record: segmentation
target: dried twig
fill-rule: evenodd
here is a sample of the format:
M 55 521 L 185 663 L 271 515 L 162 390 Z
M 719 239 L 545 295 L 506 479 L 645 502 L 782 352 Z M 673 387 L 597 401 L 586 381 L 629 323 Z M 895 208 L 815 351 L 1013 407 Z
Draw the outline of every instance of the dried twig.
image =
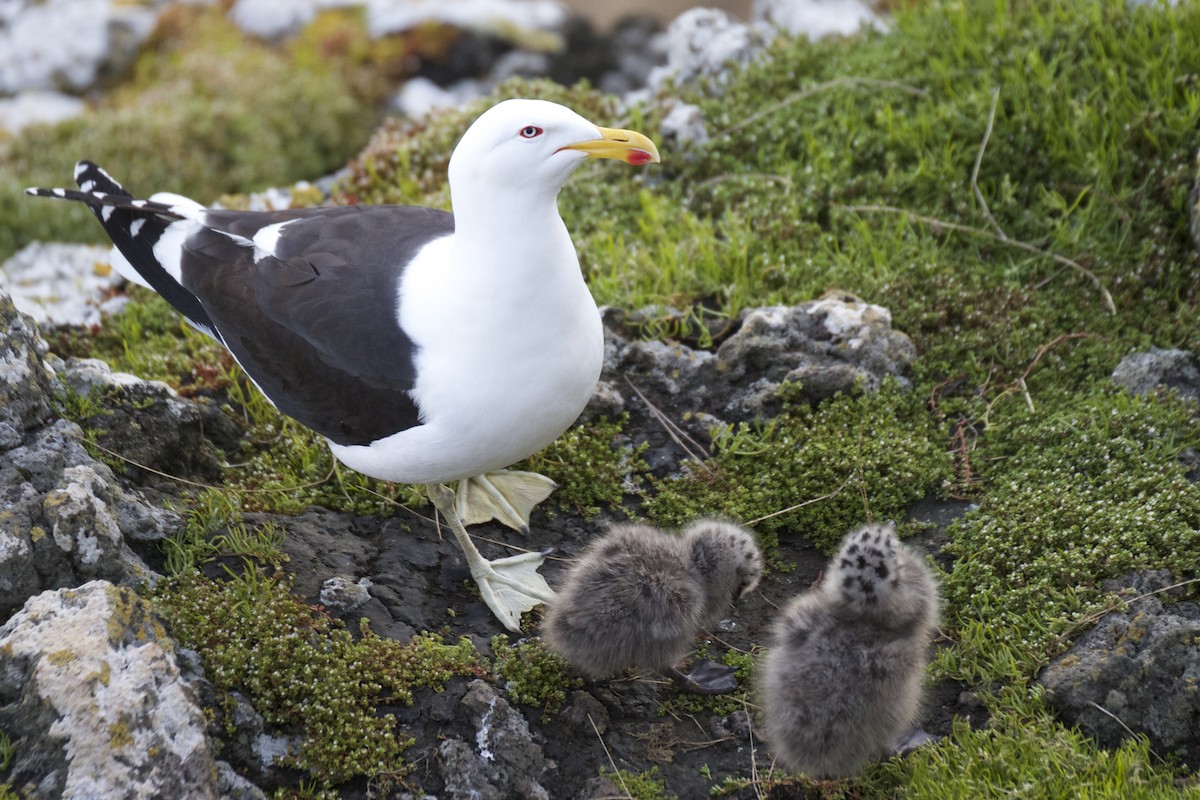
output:
M 868 204 L 838 206 L 843 210 L 855 213 L 887 213 L 900 215 L 910 220 L 924 224 L 934 229 L 944 229 L 989 239 L 1033 254 L 1050 258 L 1056 262 L 1072 268 L 1089 279 L 1100 293 L 1106 308 L 1111 315 L 1116 315 L 1115 304 L 1108 290 L 1096 275 L 1077 261 L 1022 241 L 998 235 L 986 230 L 918 214 L 898 207 L 887 205 Z
M 663 412 L 649 400 L 646 395 L 625 375 L 624 380 L 648 408 L 653 416 L 677 445 L 690 457 L 698 463 L 711 477 L 714 473 L 705 461 L 709 456 L 708 452 L 685 431 L 678 426 Z
M 985 151 L 993 129 L 996 110 L 1000 93 L 1000 86 L 993 91 L 992 103 L 985 132 L 971 175 L 971 187 L 985 217 L 995 229 L 1001 240 L 1005 241 L 1009 238 L 1004 232 L 992 214 L 988 205 L 978 185 L 978 176 Z
M 214 485 L 190 480 L 155 469 L 132 459 L 95 442 L 89 442 L 90 445 L 110 456 L 154 475 L 182 484 L 202 489 L 207 489 L 223 491 L 232 491 L 238 494 L 253 494 L 279 492 L 288 492 L 318 486 L 328 482 L 333 475 L 336 468 L 336 461 L 324 478 L 306 483 L 285 487 L 276 487 L 253 489 L 240 489 Z
M 811 504 L 832 498 L 838 495 L 848 484 L 853 474 L 847 476 L 843 484 L 831 493 L 807 500 L 787 508 L 779 510 L 755 519 L 743 524 L 747 527 L 751 527 L 758 523 L 774 517 L 794 511 Z
M 625 794 L 625 800 L 633 800 L 632 796 L 622 776 L 620 771 L 617 767 L 611 753 L 597 727 L 590 713 L 587 714 L 588 720 L 597 736 L 613 771 L 613 773 Z
M 1015 392 L 1021 392 L 1031 413 L 1036 413 L 1036 408 L 1027 387 L 1027 381 L 1036 366 L 1043 356 L 1052 349 L 1065 341 L 1076 339 L 1105 338 L 1096 334 L 1083 332 L 1062 334 L 1040 347 L 1024 372 L 988 403 L 982 416 L 982 421 L 985 426 L 989 424 L 989 420 L 992 408 L 1003 398 Z
M 1121 608 L 1153 596 L 1200 582 L 1200 578 L 1192 578 L 1141 594 L 1130 599 L 1117 597 L 1106 607 L 1076 620 L 1067 630 L 1055 637 L 1056 645 L 1060 645 L 1084 628 L 1093 625 L 1105 616 L 1116 611 Z

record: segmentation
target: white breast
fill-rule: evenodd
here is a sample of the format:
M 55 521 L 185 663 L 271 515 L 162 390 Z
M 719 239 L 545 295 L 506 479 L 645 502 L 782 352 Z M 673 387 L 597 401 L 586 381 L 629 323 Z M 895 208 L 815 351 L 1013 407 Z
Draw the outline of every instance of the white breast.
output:
M 422 413 L 422 425 L 364 446 L 332 446 L 335 455 L 353 469 L 384 479 L 410 483 L 453 480 L 508 466 L 544 448 L 574 422 L 593 392 L 603 361 L 603 335 L 598 310 L 581 276 L 575 252 L 560 219 L 555 227 L 532 246 L 525 242 L 505 254 L 502 241 L 481 249 L 452 235 L 430 243 L 407 268 L 400 290 L 398 321 L 419 348 L 415 360 L 418 378 L 412 394 Z

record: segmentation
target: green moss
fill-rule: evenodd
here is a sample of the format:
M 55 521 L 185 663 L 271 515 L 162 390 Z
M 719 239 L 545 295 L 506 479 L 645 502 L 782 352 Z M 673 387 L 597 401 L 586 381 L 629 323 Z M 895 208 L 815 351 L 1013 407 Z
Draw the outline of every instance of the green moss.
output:
M 937 663 L 939 672 L 972 681 L 1026 680 L 1065 644 L 1064 634 L 1107 599 L 1099 583 L 1130 571 L 1167 566 L 1178 574 L 1194 574 L 1200 566 L 1200 486 L 1185 478 L 1186 468 L 1178 459 L 1183 449 L 1200 444 L 1200 424 L 1191 408 L 1175 399 L 1136 399 L 1114 388 L 1059 400 L 1055 412 L 1033 414 L 1017 399 L 995 410 L 992 424 L 1006 431 L 979 454 L 993 465 L 987 477 L 990 490 L 977 511 L 957 522 L 947 551 L 956 561 L 944 584 L 947 631 L 959 637 L 958 647 L 941 650 Z
M 357 639 L 293 596 L 288 579 L 250 570 L 227 581 L 215 582 L 193 571 L 160 581 L 151 595 L 156 609 L 166 617 L 178 642 L 202 654 L 206 675 L 220 695 L 233 691 L 243 692 L 269 725 L 296 731 L 302 739 L 298 752 L 285 757 L 286 764 L 304 772 L 324 788 L 361 776 L 385 784 L 399 779 L 408 769 L 401 756 L 410 741 L 398 728 L 394 716 L 376 711 L 381 701 L 411 703 L 414 691 L 423 686 L 439 690 L 452 675 L 474 675 L 481 668 L 469 639 L 447 646 L 435 634 L 421 633 L 405 644 L 373 635 L 364 625 Z
M 869 769 L 859 788 L 867 795 L 938 800 L 953 798 L 1022 798 L 1053 800 L 1065 797 L 1114 800 L 1200 797 L 1200 787 L 1177 783 L 1177 770 L 1155 759 L 1145 738 L 1130 739 L 1113 750 L 1102 748 L 1079 732 L 1062 726 L 1038 697 L 1012 694 L 999 702 L 986 729 L 973 730 L 964 722 L 956 722 L 950 736 L 933 746 L 920 748 L 902 760 L 895 759 Z
M 493 670 L 497 678 L 503 682 L 504 689 L 514 702 L 540 708 L 544 711 L 553 712 L 559 710 L 566 701 L 568 691 L 583 686 L 583 680 L 571 674 L 569 666 L 563 659 L 545 648 L 540 639 L 527 639 L 510 646 L 507 635 L 502 634 L 492 637 L 491 644 L 495 660 Z
M 645 505 L 648 515 L 661 522 L 678 525 L 702 515 L 723 514 L 743 521 L 761 520 L 753 526 L 764 547 L 772 547 L 778 534 L 785 532 L 800 534 L 826 552 L 831 552 L 849 529 L 866 520 L 900 518 L 908 504 L 940 489 L 951 479 L 951 463 L 942 433 L 920 399 L 889 379 L 878 392 L 849 396 L 841 395 L 814 408 L 792 403 L 779 417 L 764 425 L 742 425 L 717 431 L 707 469 L 691 468 L 687 476 L 663 480 Z
M 619 507 L 624 496 L 636 492 L 649 469 L 640 456 L 646 446 L 634 447 L 622 433 L 629 417 L 623 414 L 616 422 L 610 422 L 604 418 L 594 422 L 573 426 L 546 448 L 515 467 L 536 472 L 554 480 L 559 486 L 547 501 L 551 505 L 589 519 L 598 514 L 602 507 Z
M 0 773 L 9 770 L 16 752 L 16 748 L 6 731 L 0 731 Z M 14 787 L 8 783 L 2 783 L 0 787 L 0 800 L 20 800 L 20 796 Z
M 419 506 L 425 503 L 423 487 L 376 480 L 338 465 L 322 436 L 277 411 L 246 378 L 242 377 L 228 389 L 230 411 L 247 426 L 247 436 L 234 464 L 226 470 L 226 484 L 240 493 L 245 509 L 296 514 L 314 505 L 355 514 L 388 516 L 405 506 Z

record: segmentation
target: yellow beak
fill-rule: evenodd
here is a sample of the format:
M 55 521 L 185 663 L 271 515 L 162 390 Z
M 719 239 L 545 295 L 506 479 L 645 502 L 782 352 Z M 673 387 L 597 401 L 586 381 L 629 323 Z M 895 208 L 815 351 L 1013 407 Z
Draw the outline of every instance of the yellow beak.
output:
M 658 150 L 652 141 L 644 135 L 634 131 L 600 127 L 601 138 L 574 143 L 561 148 L 581 151 L 588 157 L 621 160 L 633 165 L 641 165 L 652 162 L 656 163 L 660 162 Z

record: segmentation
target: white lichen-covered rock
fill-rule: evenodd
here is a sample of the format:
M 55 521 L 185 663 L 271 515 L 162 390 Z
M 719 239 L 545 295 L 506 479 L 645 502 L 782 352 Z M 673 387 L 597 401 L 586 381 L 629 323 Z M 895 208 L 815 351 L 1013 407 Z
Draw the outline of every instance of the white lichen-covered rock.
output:
M 698 106 L 686 103 L 675 103 L 662 121 L 661 128 L 664 139 L 670 139 L 679 144 L 702 145 L 710 139 L 705 122 L 703 112 Z
M 467 30 L 498 35 L 502 38 L 519 41 L 538 38 L 538 34 L 551 34 L 544 44 L 557 43 L 567 18 L 566 8 L 555 0 L 237 0 L 230 12 L 231 19 L 244 31 L 264 38 L 275 39 L 295 34 L 325 9 L 352 6 L 366 8 L 369 35 L 374 38 L 401 33 L 431 22 L 447 24 Z
M 8 0 L 0 5 L 0 95 L 11 95 L 28 90 L 54 90 L 81 93 L 92 87 L 101 75 L 116 73 L 129 64 L 154 25 L 158 10 L 167 0 L 145 0 L 141 3 L 122 0 Z
M 95 245 L 32 242 L 0 265 L 0 285 L 10 293 L 17 308 L 32 318 L 42 327 L 98 325 L 103 313 L 116 313 L 125 305 L 124 295 L 113 296 L 113 290 L 125 284 L 125 279 L 109 265 L 109 248 Z
M 447 88 L 441 87 L 428 78 L 417 76 L 407 81 L 390 102 L 391 109 L 411 118 L 421 118 L 438 109 L 460 107 L 483 94 L 483 85 L 480 81 L 469 79 L 459 81 Z
M 832 35 L 851 35 L 864 28 L 885 28 L 884 24 L 870 5 L 859 0 L 755 0 L 752 9 L 752 20 L 779 27 L 790 34 L 815 40 Z
M 32 90 L 22 92 L 14 97 L 0 97 L 0 128 L 14 134 L 31 124 L 54 124 L 79 115 L 85 111 L 86 105 L 81 99 L 57 91 Z
M 0 725 L 16 745 L 9 780 L 22 797 L 79 800 L 142 798 L 205 799 L 217 797 L 217 769 L 205 733 L 205 719 L 179 672 L 172 642 L 147 605 L 133 592 L 100 580 L 76 588 L 45 592 L 34 597 L 0 629 Z
M 877 390 L 889 376 L 908 386 L 907 371 L 917 352 L 908 336 L 893 329 L 889 310 L 848 296 L 833 296 L 797 305 L 745 309 L 737 330 L 720 344 L 715 353 L 676 342 L 627 340 L 613 329 L 629 327 L 636 331 L 640 318 L 656 319 L 665 314 L 654 309 L 626 314 L 610 311 L 606 317 L 606 353 L 602 381 L 607 392 L 620 391 L 633 411 L 644 404 L 631 402 L 631 384 L 692 431 L 704 432 L 714 424 L 771 418 L 783 407 L 779 391 L 784 383 L 799 384 L 798 395 L 814 403 L 840 392 Z M 681 318 L 677 324 L 687 333 L 690 323 Z M 613 406 L 612 398 L 603 398 L 604 406 Z
M 370 589 L 373 584 L 371 580 L 364 577 L 355 582 L 352 578 L 345 576 L 335 576 L 324 581 L 319 596 L 321 604 L 335 613 L 344 613 L 352 611 L 366 603 L 370 598 Z
M 410 30 L 428 22 L 439 22 L 468 30 L 499 35 L 503 38 L 520 40 L 528 38 L 529 34 L 548 33 L 557 38 L 567 20 L 567 12 L 564 6 L 555 0 L 366 0 L 370 36 L 378 37 Z
M 719 92 L 731 69 L 747 64 L 757 57 L 768 40 L 765 30 L 737 21 L 719 9 L 705 8 L 693 8 L 678 16 L 662 35 L 661 48 L 666 52 L 666 64 L 653 69 L 648 80 L 649 89 L 656 90 L 671 79 L 680 84 L 690 84 L 699 81 L 707 82 L 710 91 Z

